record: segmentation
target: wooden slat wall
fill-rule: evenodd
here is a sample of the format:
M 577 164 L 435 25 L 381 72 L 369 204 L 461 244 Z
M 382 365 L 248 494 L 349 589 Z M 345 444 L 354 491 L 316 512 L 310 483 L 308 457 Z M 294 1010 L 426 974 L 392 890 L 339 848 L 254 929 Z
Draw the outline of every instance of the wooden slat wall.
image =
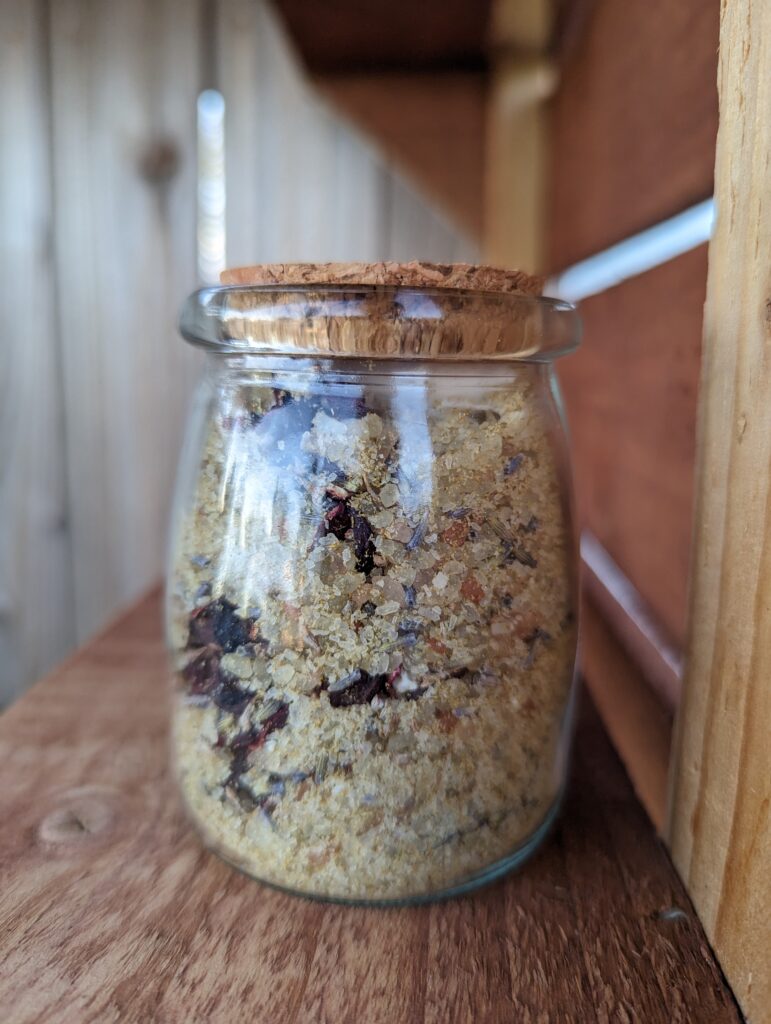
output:
M 581 304 L 586 328 L 582 350 L 563 365 L 562 380 L 575 446 L 575 468 L 583 520 L 628 575 L 677 643 L 684 642 L 692 505 L 696 399 L 699 371 L 702 309 L 705 294 L 706 258 L 703 247 Z M 595 0 L 583 31 L 562 56 L 560 87 L 553 104 L 551 126 L 550 224 L 547 242 L 550 270 L 559 270 L 681 210 L 711 194 L 717 121 L 716 76 L 719 0 L 685 0 L 675 5 L 645 0 Z
M 49 168 L 45 35 L 42 5 L 34 0 L 24 3 L 0 0 L 0 177 L 0 694 L 13 694 L 22 679 L 39 675 L 75 640 L 74 612 L 70 604 L 71 578 L 66 485 L 61 446 L 63 423 L 53 275 L 51 261 L 52 205 Z
M 159 570 L 165 545 L 168 487 L 181 437 L 181 424 L 196 361 L 175 339 L 175 305 L 195 280 L 195 107 L 201 79 L 198 7 L 173 0 L 136 0 L 130 4 L 106 5 L 97 0 L 57 0 L 51 6 L 51 49 L 55 264 L 59 294 L 64 396 L 67 427 L 62 456 L 68 472 L 70 539 L 74 569 L 73 600 L 79 641 L 98 628 L 120 603 L 147 587 Z
M 274 12 L 260 0 L 149 0 L 107 5 L 94 0 L 0 0 L 0 88 L 14 101 L 0 106 L 0 171 L 2 378 L 0 470 L 0 702 L 10 698 L 153 580 L 162 568 L 170 490 L 189 395 L 197 370 L 197 356 L 177 339 L 175 321 L 180 300 L 196 285 L 196 99 L 203 87 L 219 87 L 225 96 L 228 262 L 293 259 L 474 258 L 475 248 L 398 175 L 377 149 L 325 106 L 303 76 Z

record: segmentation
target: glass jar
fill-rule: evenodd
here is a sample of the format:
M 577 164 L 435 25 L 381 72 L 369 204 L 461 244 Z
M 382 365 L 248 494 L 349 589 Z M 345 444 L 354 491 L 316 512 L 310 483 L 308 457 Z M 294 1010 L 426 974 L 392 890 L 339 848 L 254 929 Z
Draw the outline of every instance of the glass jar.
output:
M 194 405 L 177 487 L 167 597 L 168 638 L 175 670 L 174 759 L 185 804 L 207 843 L 225 858 L 260 880 L 310 896 L 369 902 L 415 901 L 464 891 L 509 870 L 534 849 L 555 816 L 565 778 L 576 650 L 577 562 L 565 438 L 552 360 L 577 344 L 577 316 L 571 306 L 523 292 L 473 290 L 474 270 L 458 271 L 465 288 L 417 286 L 404 266 L 343 281 L 327 268 L 304 268 L 303 285 L 291 285 L 292 268 L 283 267 L 278 282 L 205 289 L 189 298 L 180 322 L 184 337 L 209 351 Z

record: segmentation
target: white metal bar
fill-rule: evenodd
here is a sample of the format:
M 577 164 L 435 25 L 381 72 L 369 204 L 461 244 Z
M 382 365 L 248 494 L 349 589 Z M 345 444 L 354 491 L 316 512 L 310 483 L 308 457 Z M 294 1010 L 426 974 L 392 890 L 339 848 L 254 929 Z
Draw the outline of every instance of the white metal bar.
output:
M 604 291 L 628 279 L 662 264 L 708 241 L 712 235 L 715 213 L 714 198 L 709 198 L 654 226 L 575 264 L 549 280 L 545 290 L 546 294 L 571 302 L 575 302 Z

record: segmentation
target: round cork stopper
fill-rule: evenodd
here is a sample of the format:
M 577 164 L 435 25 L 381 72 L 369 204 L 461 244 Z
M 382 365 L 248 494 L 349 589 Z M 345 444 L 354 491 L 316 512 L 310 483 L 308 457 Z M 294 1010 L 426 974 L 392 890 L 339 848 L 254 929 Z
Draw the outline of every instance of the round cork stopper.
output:
M 550 359 L 575 348 L 579 332 L 574 307 L 541 296 L 542 281 L 520 271 L 464 264 L 413 263 L 295 263 L 251 266 L 229 270 L 221 275 L 223 287 L 202 289 L 190 297 L 181 314 L 180 329 L 189 341 L 219 352 L 350 359 L 469 361 L 473 360 Z
M 256 265 L 225 270 L 221 275 L 221 284 L 228 286 L 328 286 L 332 285 L 373 286 L 460 290 L 490 293 L 503 293 L 535 297 L 542 295 L 543 279 L 527 274 L 523 271 L 467 264 L 442 264 L 418 261 L 403 263 L 387 261 L 371 263 L 357 262 L 333 263 L 292 263 Z

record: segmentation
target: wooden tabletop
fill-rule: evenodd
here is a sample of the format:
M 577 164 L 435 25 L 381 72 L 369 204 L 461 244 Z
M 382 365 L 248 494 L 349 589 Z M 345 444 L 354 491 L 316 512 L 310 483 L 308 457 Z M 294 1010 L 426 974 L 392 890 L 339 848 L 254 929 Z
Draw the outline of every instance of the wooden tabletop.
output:
M 4 770 L 0 804 L 0 1017 L 5 1024 L 64 1022 L 235 1022 L 369 1024 L 480 1022 L 735 1022 L 741 1019 L 686 896 L 592 709 L 584 706 L 576 744 L 573 780 L 562 819 L 544 848 L 522 871 L 471 896 L 420 908 L 388 910 L 349 908 L 298 899 L 261 887 L 204 850 L 186 823 L 167 770 L 167 674 L 157 595 L 144 601 L 35 688 L 0 718 L 0 753 Z

